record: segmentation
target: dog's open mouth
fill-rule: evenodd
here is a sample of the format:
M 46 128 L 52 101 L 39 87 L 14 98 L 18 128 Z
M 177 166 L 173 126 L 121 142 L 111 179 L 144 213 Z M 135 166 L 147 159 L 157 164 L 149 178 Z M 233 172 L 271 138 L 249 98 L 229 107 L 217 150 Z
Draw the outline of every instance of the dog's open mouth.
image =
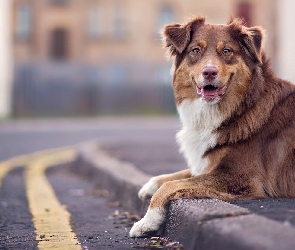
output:
M 226 85 L 220 88 L 216 87 L 215 86 L 210 84 L 205 86 L 201 88 L 199 88 L 196 84 L 197 94 L 200 95 L 204 100 L 208 101 L 211 101 L 224 95 L 228 86 L 228 82 Z

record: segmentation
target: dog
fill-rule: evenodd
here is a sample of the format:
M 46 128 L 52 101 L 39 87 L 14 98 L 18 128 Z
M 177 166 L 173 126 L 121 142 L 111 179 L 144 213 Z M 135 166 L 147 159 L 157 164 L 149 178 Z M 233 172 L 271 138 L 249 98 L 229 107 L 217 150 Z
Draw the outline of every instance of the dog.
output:
M 157 231 L 164 222 L 169 201 L 182 198 L 213 198 L 227 201 L 281 197 L 290 198 L 295 198 L 295 86 L 288 82 L 279 78 L 273 73 L 270 63 L 263 50 L 264 30 L 260 27 L 246 27 L 240 19 L 232 18 L 226 25 L 215 25 L 205 24 L 205 18 L 198 17 L 183 25 L 173 24 L 165 26 L 163 32 L 164 42 L 174 60 L 173 85 L 175 100 L 182 125 L 182 129 L 177 135 L 177 140 L 180 145 L 180 150 L 186 159 L 189 169 L 172 174 L 162 175 L 152 178 L 139 190 L 139 198 L 144 199 L 152 196 L 148 210 L 144 217 L 133 225 L 130 232 L 130 237 L 138 237 L 146 235 L 150 232 Z

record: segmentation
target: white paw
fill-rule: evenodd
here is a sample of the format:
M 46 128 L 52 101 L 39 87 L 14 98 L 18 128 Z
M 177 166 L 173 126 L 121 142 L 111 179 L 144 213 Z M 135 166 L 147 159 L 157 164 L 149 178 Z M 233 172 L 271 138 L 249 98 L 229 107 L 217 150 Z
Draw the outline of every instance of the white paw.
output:
M 162 209 L 158 208 L 154 208 L 152 209 L 148 209 L 148 210 L 145 216 L 139 221 L 134 224 L 129 233 L 130 237 L 138 237 L 143 236 L 149 232 L 156 231 L 160 228 L 161 224 L 165 221 L 165 211 Z
M 158 189 L 159 187 L 157 183 L 156 182 L 154 177 L 152 177 L 140 190 L 138 194 L 139 198 L 143 200 L 150 198 Z

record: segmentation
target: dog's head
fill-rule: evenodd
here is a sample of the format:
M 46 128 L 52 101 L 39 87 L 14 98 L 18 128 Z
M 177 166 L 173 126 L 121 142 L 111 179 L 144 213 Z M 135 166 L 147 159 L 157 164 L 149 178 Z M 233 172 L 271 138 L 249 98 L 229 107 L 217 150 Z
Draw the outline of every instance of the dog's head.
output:
M 173 24 L 165 26 L 163 32 L 165 46 L 169 48 L 170 55 L 175 56 L 175 69 L 173 81 L 176 103 L 178 105 L 185 99 L 190 99 L 201 98 L 206 102 L 210 104 L 214 104 L 218 103 L 231 93 L 238 98 L 242 98 L 245 94 L 253 71 L 262 61 L 262 50 L 263 30 L 258 27 L 246 28 L 239 19 L 232 19 L 227 25 L 215 25 L 205 24 L 205 19 L 198 17 L 183 25 L 177 24 Z

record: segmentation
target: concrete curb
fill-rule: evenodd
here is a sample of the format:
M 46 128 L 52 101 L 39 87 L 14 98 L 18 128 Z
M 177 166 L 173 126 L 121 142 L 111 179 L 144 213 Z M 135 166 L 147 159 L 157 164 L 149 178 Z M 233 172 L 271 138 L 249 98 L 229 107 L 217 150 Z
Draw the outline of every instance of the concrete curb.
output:
M 119 201 L 123 206 L 131 211 L 139 214 L 143 213 L 144 208 L 142 202 L 138 197 L 138 192 L 142 185 L 148 181 L 151 177 L 137 169 L 135 166 L 127 162 L 122 162 L 112 157 L 105 152 L 94 142 L 90 142 L 81 145 L 78 149 L 78 157 L 73 167 L 75 172 L 81 174 L 94 181 L 98 187 L 105 189 L 110 191 L 113 200 Z
M 290 250 L 295 249 L 295 228 L 279 221 L 272 220 L 267 217 L 258 215 L 246 208 L 221 201 L 212 199 L 198 199 L 188 200 L 184 199 L 171 202 L 165 230 L 165 235 L 175 240 L 182 242 L 185 249 L 204 249 L 208 250 L 212 249 L 229 250 L 227 249 L 250 250 L 258 250 L 262 249 L 273 250 Z M 250 201 L 255 203 L 256 201 Z
M 295 229 L 293 225 L 295 222 L 295 200 L 281 199 L 278 203 L 287 202 L 292 209 L 288 210 L 292 218 L 292 222 L 275 220 L 266 216 L 262 216 L 254 209 L 250 209 L 242 203 L 236 202 L 232 204 L 218 200 L 210 199 L 183 199 L 171 202 L 167 218 L 164 234 L 175 241 L 179 241 L 184 245 L 184 249 L 242 249 L 258 250 L 262 249 L 277 250 L 291 250 L 295 249 Z M 123 206 L 131 211 L 141 214 L 143 206 L 137 195 L 138 191 L 143 184 L 148 181 L 151 176 L 145 174 L 130 163 L 118 161 L 110 156 L 99 147 L 96 142 L 83 144 L 79 149 L 79 156 L 74 165 L 75 171 L 95 181 L 99 187 L 109 190 L 113 194 L 113 198 L 119 201 Z M 250 207 L 255 205 L 255 201 L 249 201 Z

